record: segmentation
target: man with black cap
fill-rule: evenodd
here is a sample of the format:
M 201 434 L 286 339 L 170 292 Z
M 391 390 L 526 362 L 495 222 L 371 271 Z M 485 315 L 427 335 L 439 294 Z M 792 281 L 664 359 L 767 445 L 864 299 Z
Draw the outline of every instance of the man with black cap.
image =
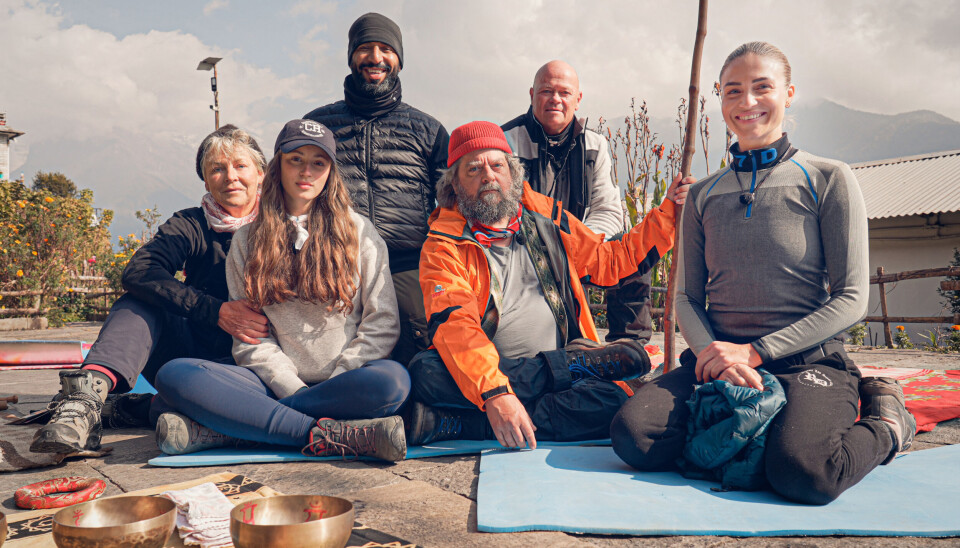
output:
M 337 142 L 337 161 L 349 189 L 355 210 L 372 220 L 388 247 L 390 267 L 400 307 L 401 335 L 393 354 L 395 360 L 407 364 L 414 354 L 427 348 L 429 344 L 421 290 L 418 281 L 419 254 L 428 232 L 428 217 L 435 207 L 436 185 L 442 169 L 446 167 L 448 133 L 436 119 L 401 101 L 401 86 L 398 74 L 404 64 L 401 30 L 392 20 L 378 13 L 366 13 L 353 23 L 348 32 L 348 64 L 352 72 L 344 80 L 344 99 L 312 111 L 303 117 L 322 123 L 333 131 Z
M 123 273 L 122 282 L 127 293 L 115 302 L 81 369 L 60 373 L 61 391 L 50 405 L 51 421 L 37 432 L 29 450 L 40 453 L 66 453 L 99 449 L 103 422 L 110 426 L 148 426 L 146 417 L 150 404 L 150 397 L 118 398 L 107 394 L 130 392 L 141 372 L 151 384 L 159 368 L 172 358 L 192 357 L 231 362 L 232 336 L 251 344 L 268 335 L 266 317 L 249 307 L 246 301 L 229 301 L 225 270 L 226 259 L 234 231 L 256 219 L 265 161 L 257 142 L 247 133 L 229 124 L 206 136 L 198 150 L 195 168 L 207 191 L 199 206 L 178 211 L 160 227 L 155 236 L 135 253 Z M 182 282 L 174 276 L 182 270 L 186 277 Z

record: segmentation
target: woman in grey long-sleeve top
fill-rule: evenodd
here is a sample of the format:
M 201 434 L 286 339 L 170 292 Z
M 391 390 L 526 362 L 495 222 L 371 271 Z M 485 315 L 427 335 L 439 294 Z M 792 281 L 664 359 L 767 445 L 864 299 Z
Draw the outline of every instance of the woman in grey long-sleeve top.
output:
M 897 452 L 911 445 L 916 423 L 904 407 L 902 390 L 894 380 L 862 377 L 836 337 L 865 316 L 869 286 L 867 224 L 864 201 L 852 170 L 842 162 L 821 158 L 793 148 L 782 128 L 784 114 L 794 97 L 790 66 L 780 49 L 761 41 L 742 45 L 729 55 L 720 72 L 723 117 L 738 141 L 731 147 L 731 165 L 692 186 L 683 212 L 678 267 L 677 311 L 680 328 L 690 348 L 680 356 L 681 367 L 642 387 L 625 405 L 610 427 L 615 451 L 624 461 L 641 470 L 657 470 L 672 467 L 684 448 L 689 409 L 685 404 L 697 383 L 719 380 L 763 390 L 757 366 L 775 374 L 786 392 L 787 404 L 771 425 L 766 443 L 765 470 L 772 489 L 797 502 L 824 504 L 833 500 L 879 464 L 890 462 Z

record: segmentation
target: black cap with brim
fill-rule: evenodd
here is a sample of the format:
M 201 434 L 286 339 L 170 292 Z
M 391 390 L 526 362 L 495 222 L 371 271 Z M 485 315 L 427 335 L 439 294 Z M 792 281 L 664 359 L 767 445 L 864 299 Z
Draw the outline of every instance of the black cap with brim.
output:
M 280 152 L 289 153 L 301 147 L 309 145 L 317 146 L 326 152 L 332 161 L 336 161 L 336 144 L 332 131 L 322 124 L 313 120 L 295 119 L 286 123 L 277 138 L 274 149 L 275 154 Z

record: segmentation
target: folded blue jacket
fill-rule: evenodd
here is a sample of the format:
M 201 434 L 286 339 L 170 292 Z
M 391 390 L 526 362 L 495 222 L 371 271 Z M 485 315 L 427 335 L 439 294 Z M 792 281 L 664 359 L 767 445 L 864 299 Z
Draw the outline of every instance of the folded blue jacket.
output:
M 723 490 L 758 490 L 766 486 L 763 456 L 767 429 L 772 420 L 786 403 L 785 393 L 775 376 L 760 368 L 764 390 L 733 385 L 725 381 L 713 381 L 699 386 L 686 403 L 691 412 L 688 424 L 687 439 L 683 454 L 678 463 L 685 478 L 720 480 Z

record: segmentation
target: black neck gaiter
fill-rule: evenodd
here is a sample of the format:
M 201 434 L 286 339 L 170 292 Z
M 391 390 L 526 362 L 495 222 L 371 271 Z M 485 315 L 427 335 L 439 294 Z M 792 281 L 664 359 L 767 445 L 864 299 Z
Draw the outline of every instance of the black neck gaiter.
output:
M 344 88 L 345 102 L 350 109 L 366 117 L 372 118 L 380 116 L 389 112 L 399 105 L 401 98 L 401 88 L 400 79 L 396 77 L 394 85 L 385 92 L 375 95 L 371 95 L 362 90 L 351 73 L 344 81 Z

